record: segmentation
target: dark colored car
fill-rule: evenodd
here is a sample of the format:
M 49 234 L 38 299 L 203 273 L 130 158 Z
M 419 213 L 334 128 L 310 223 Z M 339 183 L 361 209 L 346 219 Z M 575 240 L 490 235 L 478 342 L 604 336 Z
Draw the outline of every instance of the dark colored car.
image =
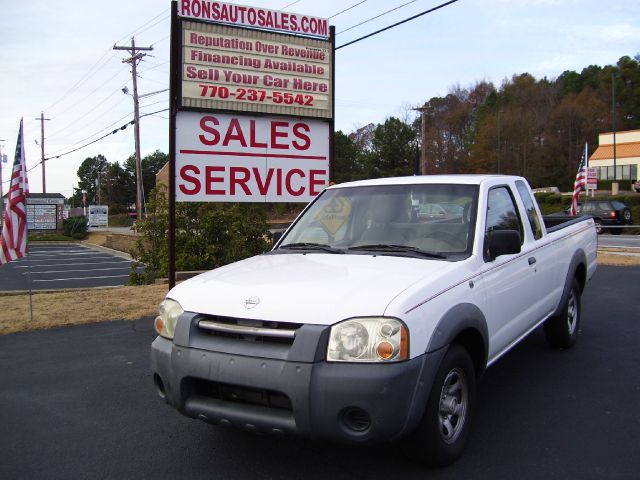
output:
M 630 208 L 624 202 L 616 200 L 593 200 L 578 206 L 578 214 L 590 215 L 594 217 L 597 234 L 603 233 L 605 227 L 615 227 L 607 229 L 613 234 L 621 234 L 623 229 L 618 227 L 632 224 L 632 217 Z

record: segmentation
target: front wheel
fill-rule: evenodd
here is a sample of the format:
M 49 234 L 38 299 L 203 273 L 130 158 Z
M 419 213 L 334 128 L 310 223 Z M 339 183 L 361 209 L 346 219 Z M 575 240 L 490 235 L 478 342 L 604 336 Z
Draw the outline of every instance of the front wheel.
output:
M 546 320 L 544 324 L 544 331 L 547 342 L 554 348 L 570 348 L 576 343 L 579 329 L 581 313 L 580 290 L 578 282 L 575 278 L 572 283 L 570 292 L 559 314 Z
M 443 466 L 451 464 L 462 454 L 469 432 L 472 413 L 475 404 L 476 388 L 475 370 L 470 356 L 466 349 L 459 345 L 452 345 L 444 357 L 436 375 L 423 417 L 416 431 L 406 440 L 407 450 L 412 458 L 431 466 Z

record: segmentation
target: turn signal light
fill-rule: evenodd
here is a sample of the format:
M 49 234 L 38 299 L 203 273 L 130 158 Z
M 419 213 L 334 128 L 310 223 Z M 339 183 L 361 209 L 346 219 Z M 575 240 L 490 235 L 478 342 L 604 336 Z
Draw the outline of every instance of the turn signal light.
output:
M 159 335 L 162 332 L 165 326 L 165 322 L 163 318 L 159 316 L 158 315 L 155 319 L 154 324 L 156 331 Z
M 378 356 L 382 359 L 386 360 L 392 358 L 395 352 L 394 353 L 395 347 L 388 341 L 381 341 L 376 347 L 376 352 Z

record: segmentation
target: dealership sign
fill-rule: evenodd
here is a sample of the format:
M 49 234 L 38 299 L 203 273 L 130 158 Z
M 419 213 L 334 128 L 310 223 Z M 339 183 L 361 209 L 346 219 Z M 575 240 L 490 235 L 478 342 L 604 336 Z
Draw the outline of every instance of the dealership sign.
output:
M 330 183 L 333 162 L 335 29 L 327 19 L 277 10 L 206 0 L 173 0 L 171 8 L 171 43 L 169 145 L 169 287 L 175 285 L 175 262 L 176 202 L 310 202 Z M 339 225 L 339 215 L 326 221 Z
M 257 7 L 246 6 L 235 4 L 205 0 L 178 0 L 178 14 L 183 17 L 210 22 L 228 24 L 245 27 L 276 31 L 289 34 L 322 37 L 327 38 L 329 34 L 329 20 L 310 16 Z
M 327 185 L 329 177 L 329 125 L 320 120 L 280 117 L 269 117 L 213 113 L 179 112 L 177 120 L 176 151 L 176 201 L 277 202 L 309 202 Z
M 186 21 L 183 32 L 182 107 L 189 107 L 244 111 L 323 118 L 332 118 L 331 104 L 331 66 L 332 48 L 328 41 L 228 27 L 221 25 L 203 25 Z

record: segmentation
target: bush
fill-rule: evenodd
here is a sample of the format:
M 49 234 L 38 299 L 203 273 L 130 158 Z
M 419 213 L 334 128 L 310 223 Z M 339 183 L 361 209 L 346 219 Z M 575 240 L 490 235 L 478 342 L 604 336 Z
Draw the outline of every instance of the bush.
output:
M 264 206 L 259 204 L 229 204 L 192 202 L 194 203 L 176 203 L 176 269 L 180 271 L 203 270 L 216 268 L 267 251 L 270 247 L 270 235 Z M 160 186 L 150 193 L 147 207 L 148 217 L 136 223 L 135 230 L 142 234 L 131 253 L 135 261 L 130 276 L 130 283 L 151 283 L 157 278 L 166 277 L 168 273 L 168 201 L 165 187 Z M 137 273 L 135 268 L 143 264 L 145 268 L 144 273 Z
M 88 227 L 88 221 L 87 217 L 81 216 L 71 217 L 63 220 L 63 232 L 65 236 L 71 237 L 75 239 L 83 239 L 87 237 Z

